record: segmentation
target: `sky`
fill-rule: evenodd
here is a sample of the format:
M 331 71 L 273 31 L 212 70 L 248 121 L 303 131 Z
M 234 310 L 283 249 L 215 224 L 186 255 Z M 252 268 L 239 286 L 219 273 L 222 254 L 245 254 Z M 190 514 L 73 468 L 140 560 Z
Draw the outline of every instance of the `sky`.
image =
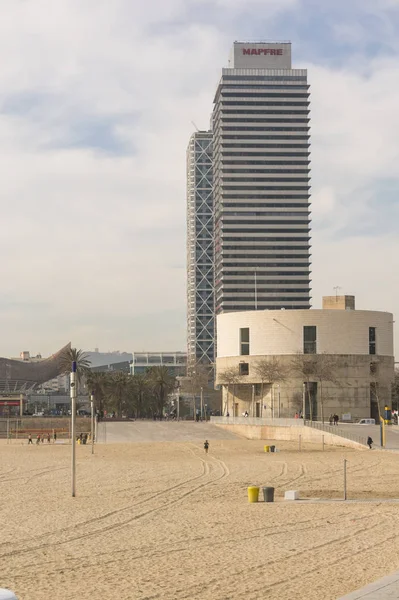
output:
M 2 0 L 0 7 L 0 216 L 0 356 L 16 356 L 23 350 L 49 355 L 68 342 L 85 349 L 141 351 L 186 349 L 186 146 L 194 129 L 208 129 L 214 92 L 234 40 L 292 40 L 293 67 L 307 68 L 311 92 L 312 176 L 312 290 L 314 308 L 321 307 L 321 296 L 334 294 L 334 286 L 340 286 L 340 293 L 356 294 L 357 308 L 397 312 L 399 296 L 398 258 L 399 254 L 399 0 L 147 0 Z

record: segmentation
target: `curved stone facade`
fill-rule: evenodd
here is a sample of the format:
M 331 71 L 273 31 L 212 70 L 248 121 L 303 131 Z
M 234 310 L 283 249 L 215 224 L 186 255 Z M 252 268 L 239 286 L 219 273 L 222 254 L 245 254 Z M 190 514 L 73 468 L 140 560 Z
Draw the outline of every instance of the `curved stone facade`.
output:
M 376 354 L 384 356 L 393 356 L 393 314 L 386 312 L 357 310 L 353 311 L 311 309 L 313 310 L 302 310 L 252 311 L 225 313 L 217 316 L 217 358 L 239 355 L 239 342 L 240 328 L 250 328 L 250 355 L 278 355 L 303 353 L 303 326 L 317 326 L 317 353 L 356 355 L 369 355 L 369 327 L 376 327 Z
M 297 413 L 304 413 L 305 417 L 316 419 L 327 418 L 331 413 L 353 419 L 371 417 L 378 419 L 378 408 L 391 403 L 391 386 L 394 374 L 393 339 L 393 317 L 391 313 L 371 311 L 301 310 L 284 311 L 252 311 L 220 314 L 217 318 L 217 336 L 216 383 L 223 386 L 223 413 L 238 416 L 247 411 L 251 416 L 292 418 Z M 270 381 L 259 375 L 259 364 L 274 361 L 283 377 Z M 298 363 L 311 366 L 309 374 L 298 370 Z

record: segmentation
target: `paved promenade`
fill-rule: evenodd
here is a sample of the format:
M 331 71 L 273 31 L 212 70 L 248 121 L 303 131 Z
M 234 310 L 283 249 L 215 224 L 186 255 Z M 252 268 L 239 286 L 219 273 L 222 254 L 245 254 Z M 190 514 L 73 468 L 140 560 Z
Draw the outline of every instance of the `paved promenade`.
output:
M 351 593 L 339 599 L 340 600 L 397 600 L 399 597 L 399 570 L 397 572 L 381 579 L 361 589 Z
M 103 443 L 158 442 L 186 442 L 210 440 L 235 440 L 239 439 L 236 435 L 220 428 L 207 422 L 179 421 L 128 421 L 124 422 L 108 420 L 105 420 L 98 424 L 98 442 Z

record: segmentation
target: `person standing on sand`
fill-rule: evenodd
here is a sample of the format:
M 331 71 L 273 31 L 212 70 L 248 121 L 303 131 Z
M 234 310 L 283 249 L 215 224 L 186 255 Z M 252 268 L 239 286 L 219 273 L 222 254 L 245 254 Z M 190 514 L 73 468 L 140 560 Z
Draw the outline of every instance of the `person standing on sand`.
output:
M 369 449 L 372 449 L 373 440 L 372 439 L 369 435 L 367 439 L 367 444 L 369 447 Z
M 32 438 L 31 434 L 29 434 L 28 439 L 28 444 L 33 444 Z
M 206 454 L 208 453 L 209 445 L 209 444 L 208 440 L 205 440 L 204 445 L 204 449 Z

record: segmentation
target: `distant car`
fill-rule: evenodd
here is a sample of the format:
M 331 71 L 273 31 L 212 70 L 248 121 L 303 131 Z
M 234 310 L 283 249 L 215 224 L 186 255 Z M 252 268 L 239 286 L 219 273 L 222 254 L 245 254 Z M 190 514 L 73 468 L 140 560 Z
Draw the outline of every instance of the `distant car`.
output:
M 44 416 L 44 412 L 43 411 L 40 411 L 36 412 L 31 416 L 36 417 L 42 417 Z
M 84 410 L 78 410 L 78 415 L 84 417 L 90 416 L 90 413 L 88 411 Z
M 364 425 L 375 425 L 375 419 L 371 418 L 366 418 L 368 419 L 363 419 L 359 420 L 357 424 Z

